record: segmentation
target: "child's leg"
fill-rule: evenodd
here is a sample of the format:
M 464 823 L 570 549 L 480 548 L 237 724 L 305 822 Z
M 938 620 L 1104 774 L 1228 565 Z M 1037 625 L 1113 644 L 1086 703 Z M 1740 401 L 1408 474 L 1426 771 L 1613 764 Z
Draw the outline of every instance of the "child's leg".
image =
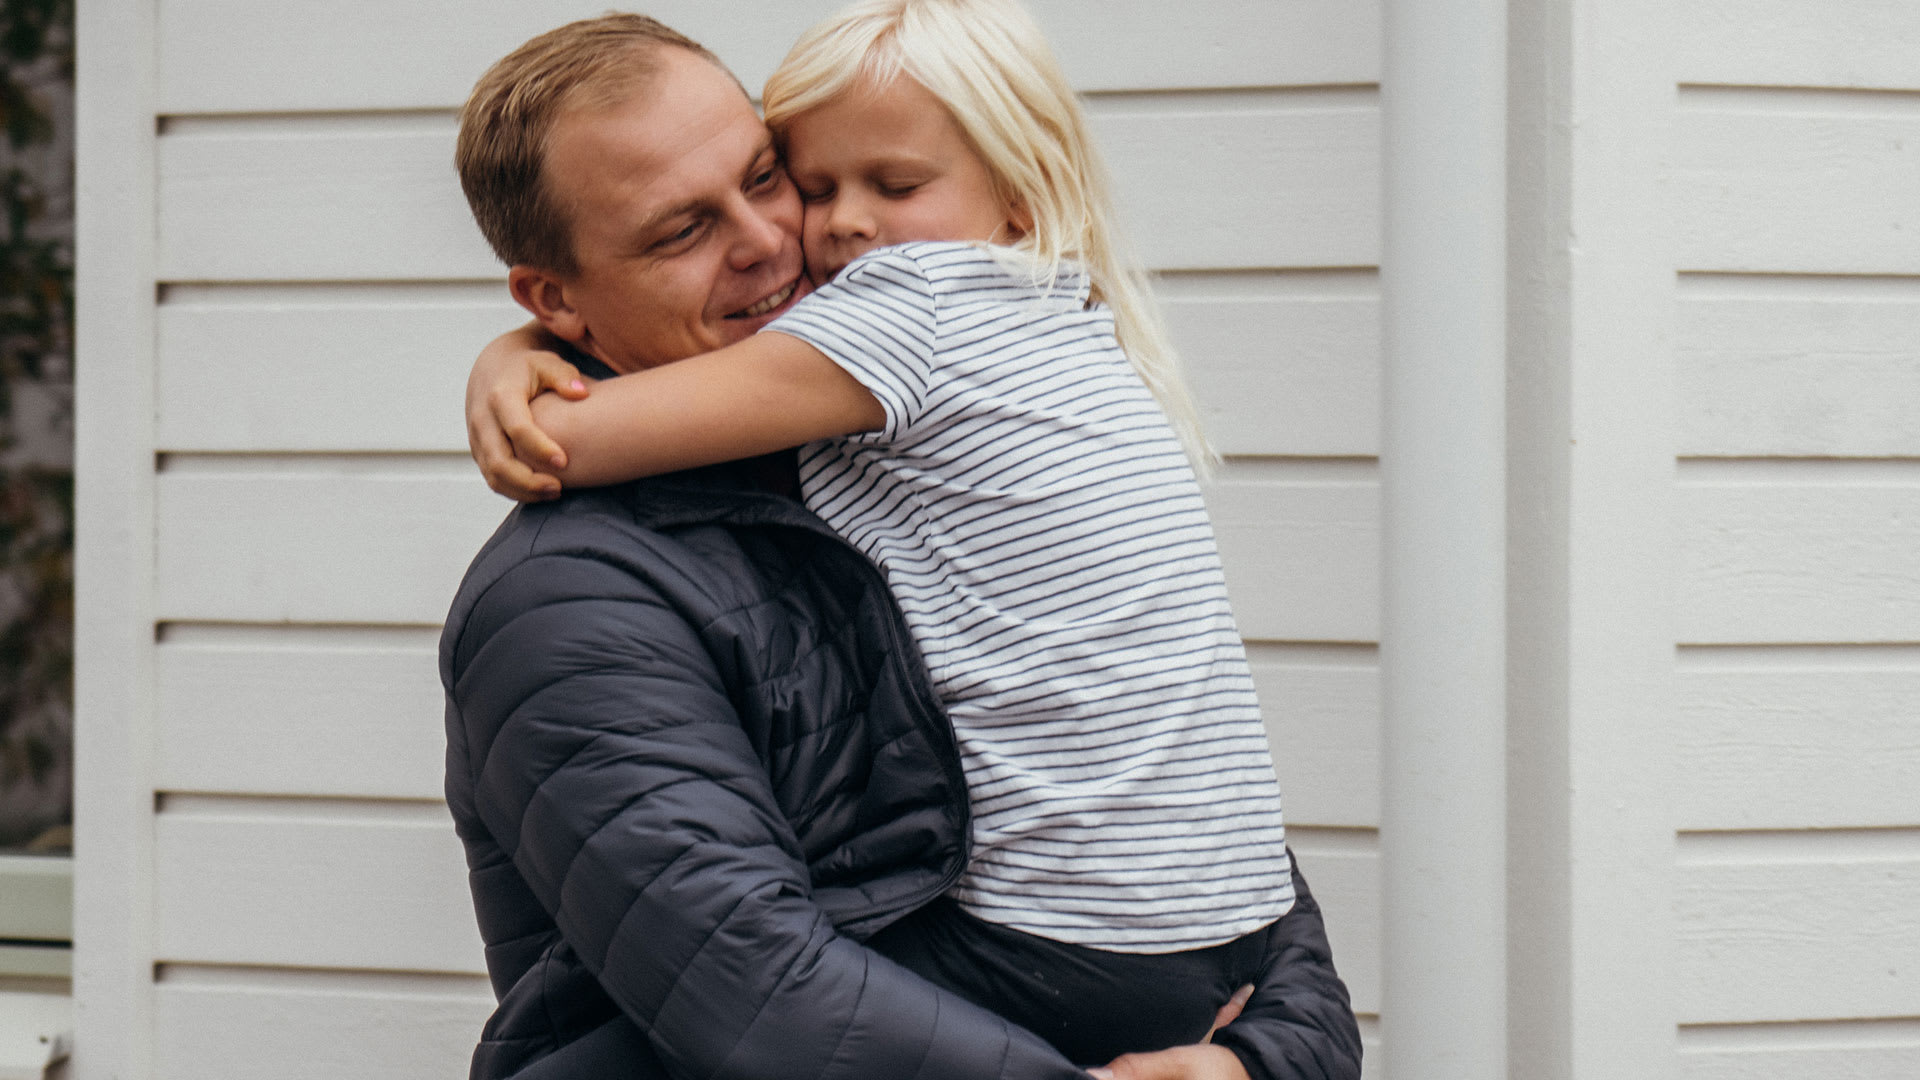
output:
M 1263 965 L 1269 945 L 1265 931 L 1213 948 L 1168 954 L 1123 954 L 1056 942 L 981 921 L 943 897 L 872 938 L 869 946 L 935 983 L 992 1010 L 1049 1040 L 1072 1062 L 1097 1066 L 1127 1052 L 1163 1049 L 1199 1041 L 1206 1033 L 1218 1008 Z

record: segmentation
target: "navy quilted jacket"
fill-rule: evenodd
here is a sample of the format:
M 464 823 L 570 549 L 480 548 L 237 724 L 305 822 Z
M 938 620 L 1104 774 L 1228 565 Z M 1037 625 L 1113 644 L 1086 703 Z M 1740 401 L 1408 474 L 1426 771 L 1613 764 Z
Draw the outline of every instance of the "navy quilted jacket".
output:
M 498 1005 L 473 1062 L 473 1077 L 718 1077 L 1083 1080 L 1085 1076 L 1034 1035 L 927 983 L 857 943 L 947 887 L 963 864 L 967 826 L 965 786 L 952 736 L 878 571 L 793 500 L 742 488 L 737 466 L 594 490 L 513 512 L 473 562 L 442 635 L 441 671 L 448 694 L 447 796 L 469 859 L 470 880 Z
M 467 852 L 473 896 L 498 1005 L 473 1060 L 473 1078 L 739 1077 L 743 1080 L 1083 1080 L 1086 1076 L 1035 1035 L 931 985 L 857 943 L 946 889 L 964 864 L 967 797 L 953 736 L 878 570 L 793 500 L 752 490 L 749 466 L 725 466 L 570 495 L 513 512 L 472 563 L 442 636 L 441 669 L 447 692 L 447 797 Z M 1344 1080 L 1358 1076 L 1359 1037 L 1313 900 L 1299 874 L 1283 960 L 1269 971 L 1244 1019 L 1220 1033 L 1258 1080 Z

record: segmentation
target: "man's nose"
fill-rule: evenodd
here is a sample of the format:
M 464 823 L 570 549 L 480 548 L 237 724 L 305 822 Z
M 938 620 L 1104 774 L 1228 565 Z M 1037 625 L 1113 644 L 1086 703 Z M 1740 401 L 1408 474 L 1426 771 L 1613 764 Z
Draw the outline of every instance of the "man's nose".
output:
M 741 206 L 736 213 L 736 238 L 731 250 L 733 263 L 737 269 L 746 269 L 781 253 L 787 241 L 786 230 L 771 216 L 756 205 L 749 202 Z

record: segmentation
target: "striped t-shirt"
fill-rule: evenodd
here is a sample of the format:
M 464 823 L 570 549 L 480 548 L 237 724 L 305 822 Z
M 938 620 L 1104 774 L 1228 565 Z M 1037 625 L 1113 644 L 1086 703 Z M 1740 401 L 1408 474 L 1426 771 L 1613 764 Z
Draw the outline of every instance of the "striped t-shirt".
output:
M 917 243 L 870 252 L 770 327 L 816 346 L 870 390 L 886 411 L 883 430 L 809 445 L 800 456 L 806 504 L 882 568 L 956 728 L 973 809 L 973 858 L 950 895 L 978 918 L 1055 940 L 1121 952 L 1154 953 L 1207 947 L 1247 934 L 1286 913 L 1293 899 L 1277 782 L 1200 490 L 1174 433 L 1115 339 L 1111 312 L 1089 301 L 1085 275 L 1071 270 L 1048 290 L 1009 270 L 989 251 L 969 244 Z

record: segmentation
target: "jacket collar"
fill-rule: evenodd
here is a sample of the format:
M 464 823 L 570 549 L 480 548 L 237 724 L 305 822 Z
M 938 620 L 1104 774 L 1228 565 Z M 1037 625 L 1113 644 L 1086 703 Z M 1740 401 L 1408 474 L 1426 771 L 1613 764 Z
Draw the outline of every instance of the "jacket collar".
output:
M 712 524 L 796 526 L 835 537 L 823 523 L 800 503 L 796 451 L 788 450 L 753 459 L 723 463 L 634 481 L 608 489 L 629 506 L 637 523 L 652 528 Z M 597 380 L 617 377 L 618 373 L 596 358 L 562 342 L 561 354 L 588 376 Z

